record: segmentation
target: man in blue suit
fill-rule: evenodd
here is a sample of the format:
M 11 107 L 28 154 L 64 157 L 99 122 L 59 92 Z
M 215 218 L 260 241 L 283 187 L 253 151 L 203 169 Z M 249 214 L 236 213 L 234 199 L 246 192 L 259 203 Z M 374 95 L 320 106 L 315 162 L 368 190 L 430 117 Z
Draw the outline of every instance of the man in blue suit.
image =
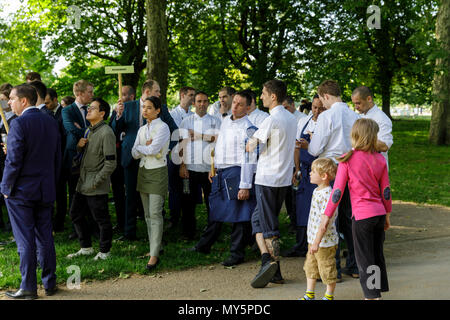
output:
M 131 151 L 135 141 L 138 129 L 147 122 L 142 116 L 142 109 L 143 101 L 148 97 L 155 96 L 159 98 L 161 96 L 159 84 L 154 80 L 147 80 L 143 85 L 141 99 L 124 103 L 119 100 L 116 110 L 116 117 L 112 119 L 111 126 L 116 135 L 122 135 L 121 156 L 121 164 L 124 169 L 124 176 L 126 197 L 125 210 L 124 235 L 120 239 L 136 240 L 136 211 L 140 198 L 136 190 L 137 182 L 138 165 L 139 161 L 132 158 Z M 170 114 L 166 105 L 163 105 L 160 114 L 160 119 L 168 125 L 171 133 L 178 128 Z M 169 147 L 170 150 L 176 143 L 176 141 L 171 141 Z
M 88 120 L 86 120 L 87 110 L 87 105 L 93 100 L 93 84 L 85 80 L 79 80 L 73 84 L 73 91 L 76 98 L 74 103 L 62 109 L 62 115 L 63 123 L 66 133 L 66 142 L 63 159 L 63 171 L 68 182 L 69 196 L 69 208 L 70 208 L 75 191 L 79 176 L 78 172 L 72 172 L 72 161 L 77 153 L 77 144 L 80 139 L 83 138 L 86 130 L 90 124 Z M 70 235 L 69 239 L 73 239 L 77 237 L 75 231 Z
M 37 299 L 37 280 L 36 276 L 37 258 L 42 269 L 41 276 L 46 295 L 53 295 L 56 291 L 56 257 L 52 229 L 52 209 L 56 196 L 56 184 L 61 163 L 60 136 L 57 122 L 48 115 L 38 110 L 35 106 L 37 98 L 36 90 L 32 86 L 25 84 L 12 88 L 9 104 L 14 112 L 18 117 L 12 121 L 7 140 L 7 152 L 3 177 L 0 187 L 1 191 L 5 198 L 11 222 L 14 237 L 16 241 L 20 258 L 20 268 L 22 279 L 19 291 L 14 292 L 6 291 L 7 296 L 14 299 Z

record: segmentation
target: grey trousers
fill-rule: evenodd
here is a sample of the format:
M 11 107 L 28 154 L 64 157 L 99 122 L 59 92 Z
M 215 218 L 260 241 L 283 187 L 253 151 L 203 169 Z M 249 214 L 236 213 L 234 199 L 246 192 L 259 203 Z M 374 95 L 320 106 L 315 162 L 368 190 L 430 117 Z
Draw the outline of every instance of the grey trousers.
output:
M 141 198 L 145 214 L 145 220 L 147 225 L 147 229 L 149 240 L 150 252 L 150 256 L 159 256 L 159 254 L 161 247 L 163 231 L 163 218 L 162 211 L 164 203 L 164 197 L 154 194 L 140 193 Z

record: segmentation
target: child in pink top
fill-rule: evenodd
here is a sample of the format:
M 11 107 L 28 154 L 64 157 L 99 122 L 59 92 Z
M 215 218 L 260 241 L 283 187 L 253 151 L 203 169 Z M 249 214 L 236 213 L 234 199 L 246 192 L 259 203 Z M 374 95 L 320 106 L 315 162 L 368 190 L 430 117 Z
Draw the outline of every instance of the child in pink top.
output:
M 332 193 L 324 214 L 331 218 L 342 197 L 347 181 L 350 194 L 352 209 L 352 230 L 356 261 L 358 265 L 361 286 L 366 299 L 379 299 L 382 292 L 388 291 L 388 285 L 386 269 L 383 251 L 384 233 L 390 226 L 390 220 L 389 216 L 392 209 L 392 202 L 386 160 L 377 150 L 377 134 L 379 129 L 376 122 L 368 118 L 356 120 L 351 131 L 352 150 L 338 159 L 339 165 Z

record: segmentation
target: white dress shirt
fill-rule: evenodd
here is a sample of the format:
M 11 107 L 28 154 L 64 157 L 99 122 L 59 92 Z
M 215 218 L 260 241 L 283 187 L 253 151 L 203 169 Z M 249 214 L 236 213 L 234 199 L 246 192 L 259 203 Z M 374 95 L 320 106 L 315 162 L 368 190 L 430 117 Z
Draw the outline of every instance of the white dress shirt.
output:
M 308 116 L 305 113 L 301 112 L 296 109 L 293 114 L 296 118 L 298 124 L 298 121 L 302 118 L 304 118 Z
M 330 158 L 336 163 L 338 162 L 335 158 L 340 156 L 352 149 L 350 135 L 353 124 L 360 116 L 351 110 L 345 102 L 336 102 L 331 107 L 331 108 L 321 113 L 318 118 L 315 130 L 308 148 L 309 153 L 314 156 Z
M 168 125 L 164 123 L 161 119 L 157 118 L 148 123 L 141 127 L 138 132 L 137 137 L 140 135 L 141 130 L 145 130 L 145 134 L 147 141 L 151 139 L 151 133 L 155 126 L 162 123 L 161 127 L 155 134 L 152 139 L 152 143 L 149 145 L 139 145 L 139 139 L 136 139 L 134 145 L 132 149 L 132 157 L 139 160 L 142 156 L 155 155 L 159 153 L 170 138 L 170 131 Z
M 255 180 L 255 184 L 272 187 L 279 187 L 290 186 L 292 182 L 292 169 L 294 166 L 294 154 L 297 123 L 295 116 L 284 108 L 281 104 L 270 110 L 270 116 L 265 119 L 255 133 L 253 137 L 265 145 L 259 157 L 257 165 L 257 170 Z
M 177 107 L 170 111 L 170 114 L 174 120 L 177 126 L 180 127 L 182 121 L 186 118 L 194 114 L 190 109 L 190 107 L 189 107 L 187 112 L 185 111 L 186 110 L 179 105 Z
M 183 151 L 183 161 L 186 165 L 187 169 L 191 171 L 202 172 L 209 172 L 211 163 L 211 149 L 214 145 L 214 142 L 209 142 L 202 140 L 197 140 L 191 141 L 188 130 L 192 130 L 200 134 L 215 135 L 219 130 L 220 126 L 220 122 L 216 117 L 206 114 L 202 117 L 195 113 L 182 121 L 180 125 L 180 137 L 183 139 L 189 139 Z
M 296 135 L 297 140 L 300 140 L 301 136 L 302 133 L 305 134 L 305 135 L 309 133 L 308 132 L 314 133 L 317 123 L 317 121 L 315 121 L 311 118 L 314 116 L 305 116 L 307 117 L 303 117 L 298 121 L 297 128 L 297 137 Z M 306 128 L 301 133 L 301 131 L 303 128 L 304 127 Z M 306 126 L 307 121 L 308 123 Z
M 255 126 L 259 128 L 259 127 L 261 124 L 269 115 L 268 113 L 257 108 L 249 114 L 248 117 L 251 123 Z
M 378 139 L 386 144 L 389 148 L 393 145 L 392 127 L 392 123 L 388 116 L 381 110 L 375 105 L 370 109 L 368 110 L 366 114 L 361 114 L 361 118 L 369 118 L 375 121 L 379 125 Z M 382 154 L 385 158 L 388 165 L 388 152 L 382 152 Z
M 246 116 L 236 120 L 231 120 L 232 116 L 228 116 L 223 119 L 218 136 L 217 142 L 215 148 L 214 164 L 216 168 L 223 169 L 235 166 L 241 166 L 241 179 L 239 189 L 250 189 L 252 186 L 253 175 L 256 171 L 256 155 L 253 151 L 250 156 L 245 153 L 245 147 L 246 143 L 249 138 L 247 134 L 247 129 L 254 126 Z

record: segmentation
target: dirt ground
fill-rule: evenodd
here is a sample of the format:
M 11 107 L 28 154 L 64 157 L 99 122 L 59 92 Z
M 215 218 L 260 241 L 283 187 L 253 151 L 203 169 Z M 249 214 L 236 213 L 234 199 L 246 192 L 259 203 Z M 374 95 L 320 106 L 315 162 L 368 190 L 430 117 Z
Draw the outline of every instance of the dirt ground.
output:
M 148 276 L 134 275 L 127 279 L 114 279 L 105 281 L 81 282 L 81 289 L 71 289 L 61 286 L 58 294 L 52 297 L 45 297 L 43 290 L 39 290 L 39 299 L 72 300 L 96 300 L 100 299 L 115 300 L 140 299 L 173 300 L 183 299 L 192 300 L 231 300 L 235 299 L 250 300 L 295 300 L 303 295 L 306 285 L 306 279 L 302 268 L 305 258 L 283 258 L 281 265 L 286 284 L 270 284 L 264 289 L 252 289 L 250 282 L 259 270 L 259 261 L 249 261 L 232 269 L 226 268 L 218 264 L 181 271 L 157 274 Z M 383 295 L 383 299 L 432 299 L 436 300 L 450 299 L 450 208 L 398 202 L 393 203 L 393 212 L 391 216 L 392 228 L 386 232 L 385 251 L 390 291 Z M 359 280 L 343 275 L 343 282 L 336 285 L 335 300 L 359 300 L 363 298 Z M 320 296 L 325 289 L 323 283 L 317 283 L 316 294 Z M 0 299 L 7 299 L 2 294 Z

